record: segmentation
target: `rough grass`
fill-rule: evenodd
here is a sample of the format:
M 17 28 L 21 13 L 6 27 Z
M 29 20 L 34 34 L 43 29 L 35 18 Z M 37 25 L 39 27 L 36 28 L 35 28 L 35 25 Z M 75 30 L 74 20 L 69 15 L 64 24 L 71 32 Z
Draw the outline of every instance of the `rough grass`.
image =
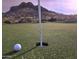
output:
M 46 47 L 40 48 L 42 47 L 32 48 L 35 47 L 37 41 L 38 43 L 39 41 L 40 36 L 39 31 L 39 24 L 31 24 L 27 23 L 29 24 L 3 24 L 3 35 L 2 33 L 3 37 L 2 41 L 3 45 L 2 44 L 3 51 L 3 55 L 6 53 L 10 52 L 11 50 L 12 52 L 12 48 L 14 44 L 18 43 L 22 44 L 22 49 L 21 51 L 17 53 L 12 55 L 8 55 L 8 56 L 12 56 L 13 59 L 15 58 L 16 59 L 22 59 L 22 55 L 25 59 L 76 59 L 76 43 L 77 37 L 76 26 L 75 22 L 74 24 L 72 23 L 43 23 L 43 29 L 44 33 L 43 31 L 44 36 L 43 34 L 44 41 L 48 43 L 49 45 Z M 24 52 L 27 52 L 21 55 L 18 55 Z

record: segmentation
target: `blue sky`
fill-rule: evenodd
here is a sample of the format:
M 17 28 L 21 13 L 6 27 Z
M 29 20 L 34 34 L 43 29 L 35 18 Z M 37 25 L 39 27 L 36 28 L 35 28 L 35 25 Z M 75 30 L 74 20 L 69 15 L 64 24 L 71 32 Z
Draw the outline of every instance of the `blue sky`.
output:
M 49 10 L 54 11 L 59 13 L 68 14 L 76 14 L 77 12 L 76 0 L 41 0 L 41 5 Z M 27 2 L 25 3 L 30 2 L 31 2 L 35 5 L 37 5 L 37 0 L 2 0 L 2 11 L 5 12 L 9 10 L 10 8 L 10 7 L 18 5 L 22 2 Z

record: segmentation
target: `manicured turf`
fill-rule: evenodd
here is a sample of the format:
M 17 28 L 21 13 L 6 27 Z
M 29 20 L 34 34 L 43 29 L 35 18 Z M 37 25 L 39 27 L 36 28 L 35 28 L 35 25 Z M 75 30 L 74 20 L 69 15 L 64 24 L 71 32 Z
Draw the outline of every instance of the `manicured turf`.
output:
M 1 32 L 3 32 L 2 36 L 3 34 L 2 44 L 3 42 L 2 46 L 3 50 L 3 56 L 7 53 L 9 53 L 11 50 L 12 52 L 13 45 L 17 43 L 23 44 L 22 45 L 22 50 L 19 52 L 15 53 L 11 55 L 11 54 L 9 55 L 9 54 L 6 56 L 12 56 L 11 58 L 16 59 L 22 59 L 22 55 L 25 59 L 76 59 L 76 42 L 77 38 L 76 25 L 75 23 L 43 23 L 43 32 L 44 30 L 43 35 L 44 33 L 43 37 L 44 39 L 43 41 L 48 43 L 48 46 L 46 47 L 40 48 L 42 47 L 35 47 L 37 42 L 39 42 L 40 37 L 39 30 L 40 26 L 39 28 L 39 24 L 32 24 L 26 23 L 28 24 L 3 24 L 3 31 Z M 26 53 L 23 53 L 24 52 Z

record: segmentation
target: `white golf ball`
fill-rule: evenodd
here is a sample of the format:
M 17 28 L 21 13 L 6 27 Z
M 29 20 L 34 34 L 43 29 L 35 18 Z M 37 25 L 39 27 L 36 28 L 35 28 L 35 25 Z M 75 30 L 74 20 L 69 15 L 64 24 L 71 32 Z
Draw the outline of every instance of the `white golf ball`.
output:
M 22 48 L 21 44 L 15 44 L 13 49 L 15 50 L 13 51 L 20 51 Z

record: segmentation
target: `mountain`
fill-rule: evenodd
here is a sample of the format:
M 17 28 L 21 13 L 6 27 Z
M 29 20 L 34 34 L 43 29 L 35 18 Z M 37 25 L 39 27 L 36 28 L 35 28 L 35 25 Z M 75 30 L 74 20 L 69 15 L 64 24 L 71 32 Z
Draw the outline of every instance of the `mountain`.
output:
M 11 7 L 11 9 L 7 12 L 2 14 L 3 20 L 3 22 L 16 23 L 25 23 L 29 22 L 30 24 L 30 22 L 35 23 L 33 22 L 37 23 L 38 21 L 38 5 L 34 6 L 36 5 L 34 5 L 30 2 L 26 3 L 24 2 L 23 1 L 20 5 Z M 55 11 L 50 11 L 45 8 L 41 6 L 41 8 L 42 14 L 41 12 L 42 16 L 41 14 L 42 18 L 42 22 L 76 22 L 77 20 L 77 15 L 66 15 L 54 12 Z

